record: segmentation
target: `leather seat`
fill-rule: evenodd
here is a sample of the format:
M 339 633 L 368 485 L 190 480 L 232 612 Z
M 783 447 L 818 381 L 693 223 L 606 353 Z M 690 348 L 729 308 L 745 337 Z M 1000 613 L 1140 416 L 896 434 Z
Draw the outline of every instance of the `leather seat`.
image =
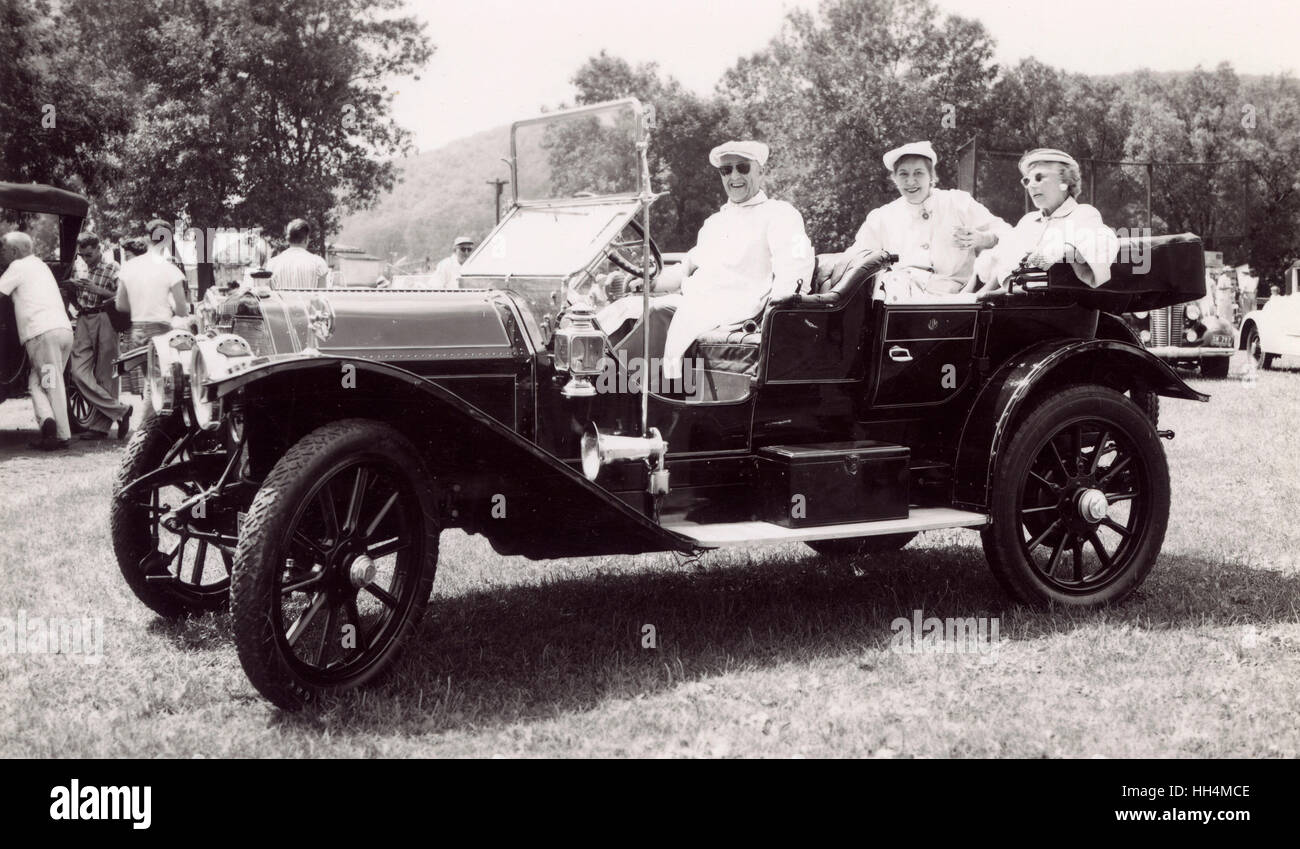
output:
M 877 272 L 897 258 L 885 252 L 862 251 L 854 254 L 846 252 L 817 255 L 808 293 L 799 293 L 774 301 L 770 306 L 828 309 L 845 302 L 874 276 Z M 704 369 L 757 376 L 761 343 L 761 316 L 739 323 L 712 329 L 699 336 L 686 355 L 701 360 Z

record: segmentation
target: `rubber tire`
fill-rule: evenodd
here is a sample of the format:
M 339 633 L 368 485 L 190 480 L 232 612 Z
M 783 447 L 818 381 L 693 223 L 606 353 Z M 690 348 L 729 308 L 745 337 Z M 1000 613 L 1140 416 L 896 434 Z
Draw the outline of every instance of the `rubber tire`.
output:
M 1138 408 L 1142 410 L 1154 427 L 1158 426 L 1160 403 L 1160 396 L 1155 392 L 1148 389 L 1134 389 L 1129 391 L 1128 396 Z
M 228 592 L 208 598 L 182 598 L 162 585 L 147 582 L 139 566 L 142 559 L 151 552 L 148 516 L 126 505 L 120 498 L 120 493 L 127 484 L 159 466 L 168 449 L 185 434 L 185 427 L 178 416 L 163 417 L 154 415 L 148 418 L 136 429 L 127 445 L 115 480 L 110 507 L 110 525 L 113 547 L 119 569 L 132 592 L 149 608 L 164 618 L 175 619 L 191 614 L 223 609 L 228 601 Z
M 69 372 L 65 378 L 65 388 L 68 420 L 71 433 L 77 434 L 88 430 L 95 414 L 95 410 L 84 397 L 73 381 Z M 79 406 L 83 414 L 79 416 L 77 412 Z
M 1257 329 L 1253 325 L 1247 334 L 1244 346 L 1257 368 L 1268 370 L 1273 369 L 1277 354 L 1271 354 L 1263 352 L 1262 347 Z
M 1227 378 L 1230 367 L 1230 357 L 1219 357 L 1201 361 L 1201 373 L 1203 377 L 1213 379 L 1223 379 Z
M 231 608 L 236 648 L 245 673 L 256 689 L 275 705 L 288 710 L 296 710 L 328 694 L 341 692 L 367 684 L 383 674 L 415 631 L 425 611 L 435 578 L 440 530 L 434 494 L 416 449 L 405 437 L 388 425 L 365 419 L 344 419 L 322 426 L 299 440 L 279 459 L 259 489 L 246 515 L 236 552 L 231 597 Z M 393 640 L 377 660 L 340 686 L 321 688 L 303 679 L 281 653 L 270 605 L 277 602 L 274 575 L 280 565 L 275 546 L 303 496 L 309 492 L 314 482 L 339 460 L 353 453 L 378 454 L 396 462 L 397 468 L 407 470 L 407 477 L 419 499 L 425 534 L 425 559 L 416 578 L 413 600 Z
M 903 533 L 851 538 L 810 541 L 805 544 L 823 557 L 841 557 L 868 556 L 893 552 L 901 549 L 917 536 L 916 532 Z
M 993 575 L 1009 595 L 1031 606 L 1088 608 L 1117 603 L 1135 591 L 1147 577 L 1161 549 L 1167 527 L 1170 502 L 1168 467 L 1164 451 L 1153 424 L 1132 400 L 1105 386 L 1074 385 L 1039 399 L 1018 422 L 1007 450 L 1002 453 L 994 477 L 990 522 L 981 532 L 984 550 Z M 1126 574 L 1087 597 L 1062 593 L 1038 581 L 1036 568 L 1026 560 L 1021 549 L 1021 528 L 1015 510 L 1027 471 L 1046 439 L 1072 418 L 1095 418 L 1103 416 L 1124 427 L 1150 463 L 1151 524 Z

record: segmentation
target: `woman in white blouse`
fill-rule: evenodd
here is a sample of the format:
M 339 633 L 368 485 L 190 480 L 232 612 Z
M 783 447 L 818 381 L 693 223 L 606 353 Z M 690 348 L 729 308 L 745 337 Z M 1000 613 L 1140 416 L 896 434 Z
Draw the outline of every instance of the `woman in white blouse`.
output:
M 1023 262 L 1043 270 L 1058 262 L 1069 262 L 1080 280 L 1094 288 L 1110 280 L 1110 266 L 1118 254 L 1118 240 L 1114 232 L 1104 224 L 1100 212 L 1093 206 L 1076 202 L 1082 182 L 1079 165 L 1070 155 L 1059 150 L 1040 148 L 1026 153 L 1019 162 L 1023 185 L 1037 211 L 1026 214 L 994 250 L 980 257 L 975 267 L 979 278 L 986 286 L 982 293 L 1003 291 L 1009 275 Z
M 901 197 L 870 212 L 858 232 L 852 250 L 885 250 L 899 255 L 899 263 L 882 278 L 882 297 L 890 301 L 960 292 L 971 279 L 976 256 L 996 246 L 1011 227 L 964 191 L 935 188 L 937 157 L 930 142 L 921 140 L 890 150 L 882 159 Z

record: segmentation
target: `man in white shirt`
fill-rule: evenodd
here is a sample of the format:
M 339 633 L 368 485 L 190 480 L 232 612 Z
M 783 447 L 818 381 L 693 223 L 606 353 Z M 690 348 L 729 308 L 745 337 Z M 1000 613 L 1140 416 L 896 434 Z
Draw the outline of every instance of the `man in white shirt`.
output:
M 10 232 L 0 238 L 0 266 L 6 266 L 0 277 L 0 294 L 12 297 L 19 339 L 25 347 L 30 364 L 28 385 L 35 415 L 42 436 L 30 445 L 43 450 L 67 449 L 71 434 L 67 411 L 67 400 L 64 373 L 73 345 L 73 332 L 58 285 L 48 267 L 34 254 L 31 237 L 22 232 Z
M 271 286 L 277 289 L 308 289 L 325 288 L 329 272 L 328 264 L 323 258 L 308 251 L 307 246 L 311 232 L 310 226 L 304 219 L 295 219 L 286 226 L 286 236 L 290 247 L 273 257 L 266 266 L 271 272 Z
M 804 289 L 811 282 L 815 258 L 800 212 L 787 202 L 770 198 L 763 192 L 763 169 L 769 156 L 769 146 L 759 141 L 729 141 L 712 149 L 708 160 L 718 171 L 729 201 L 703 223 L 696 244 L 681 263 L 666 270 L 652 285 L 657 292 L 681 291 L 678 295 L 654 299 L 658 306 L 677 306 L 665 340 L 662 369 L 665 380 L 682 379 L 682 357 L 698 335 L 712 328 L 739 322 L 760 315 L 770 298 L 780 298 Z M 620 324 L 628 311 L 639 311 L 640 299 L 623 298 L 598 315 L 598 323 L 607 330 Z
M 142 240 L 134 240 L 126 246 L 127 252 L 137 254 L 123 265 L 119 273 L 119 284 L 114 304 L 118 310 L 131 316 L 131 348 L 147 345 L 153 337 L 171 330 L 173 317 L 189 315 L 185 274 L 163 255 L 167 242 L 156 243 L 152 249 L 146 249 Z M 147 419 L 153 409 L 149 392 L 144 392 L 145 403 L 144 414 Z
M 432 289 L 458 289 L 460 281 L 460 271 L 464 262 L 472 252 L 475 245 L 474 240 L 467 236 L 456 236 L 452 254 L 446 257 L 439 262 L 435 270 L 432 282 Z

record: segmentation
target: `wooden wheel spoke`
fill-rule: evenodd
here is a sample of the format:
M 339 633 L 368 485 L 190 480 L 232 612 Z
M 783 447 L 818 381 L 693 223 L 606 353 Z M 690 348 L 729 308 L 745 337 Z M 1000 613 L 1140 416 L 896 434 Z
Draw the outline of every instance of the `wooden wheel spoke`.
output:
M 1053 438 L 1048 441 L 1052 456 L 1065 479 L 1067 480 L 1073 475 L 1062 458 Z
M 1054 573 L 1060 560 L 1068 538 L 1068 534 L 1062 534 L 1052 552 L 1052 554 L 1045 569 L 1045 573 L 1049 578 L 1054 576 Z
M 1071 431 L 1071 462 L 1073 466 L 1072 475 L 1077 475 L 1079 472 L 1083 455 L 1083 435 L 1082 424 L 1076 424 Z
M 1028 551 L 1031 552 L 1041 544 L 1045 538 L 1060 527 L 1062 520 L 1058 518 L 1054 521 L 1036 537 L 1029 542 L 1027 546 Z
M 1120 524 L 1108 516 L 1102 520 L 1102 524 L 1124 537 L 1128 537 L 1132 535 L 1132 531 L 1126 527 Z
M 1098 481 L 1098 487 L 1103 488 L 1121 471 L 1125 469 L 1129 465 L 1133 458 L 1129 455 L 1122 458 L 1112 465 Z
M 357 529 L 360 523 L 360 516 L 371 474 L 365 466 L 358 466 L 348 498 L 347 509 L 342 529 L 346 533 L 352 533 Z
M 310 573 L 307 577 L 284 585 L 281 589 L 281 595 L 287 595 L 292 593 L 305 591 L 318 584 L 324 579 L 325 571 Z
M 1107 552 L 1105 546 L 1094 529 L 1088 536 L 1088 541 L 1092 546 L 1100 561 L 1104 570 L 1109 571 L 1113 566 L 1113 562 L 1111 556 Z
M 396 552 L 404 549 L 408 547 L 409 541 L 401 537 L 395 537 L 368 548 L 367 549 L 367 554 L 373 560 Z
M 207 540 L 200 540 L 196 551 L 191 583 L 197 586 L 201 586 L 208 546 Z
M 1094 451 L 1088 474 L 1095 475 L 1097 470 L 1098 464 L 1103 454 L 1110 435 L 1109 430 L 1101 430 Z
M 1047 478 L 1030 469 L 1029 476 L 1040 483 L 1044 488 L 1053 493 L 1059 492 L 1060 488 L 1054 484 Z
M 1074 566 L 1074 581 L 1083 581 L 1083 540 L 1078 537 L 1074 537 L 1072 543 L 1072 551 Z
M 1135 490 L 1128 492 L 1111 494 L 1106 492 L 1105 497 L 1110 505 L 1132 500 L 1140 494 L 1139 490 Z
M 372 583 L 366 585 L 363 589 L 370 593 L 381 602 L 388 607 L 392 609 L 396 609 L 398 605 L 398 600 L 388 592 Z
M 337 541 L 340 534 L 340 526 L 334 500 L 331 482 L 327 482 L 318 495 L 318 499 L 321 505 L 322 513 L 325 522 L 326 530 L 330 540 Z
M 302 550 L 310 556 L 303 559 L 311 562 L 323 562 L 327 557 L 328 553 L 323 545 L 309 538 L 301 529 L 295 531 L 292 537 L 292 545 L 298 546 Z
M 369 647 L 360 614 L 356 604 L 355 596 L 349 595 L 345 602 L 345 606 L 346 612 L 351 621 L 355 629 L 357 651 L 363 651 Z
M 309 607 L 298 618 L 289 629 L 285 636 L 290 647 L 294 647 L 305 631 L 327 600 L 325 592 L 317 592 Z
M 375 516 L 366 527 L 365 534 L 367 538 L 371 537 L 396 503 L 399 495 L 398 491 L 395 489 L 377 512 Z
M 314 665 L 318 667 L 322 665 L 326 650 L 334 632 L 337 618 L 337 607 L 332 605 L 328 608 L 326 622 L 315 656 Z

